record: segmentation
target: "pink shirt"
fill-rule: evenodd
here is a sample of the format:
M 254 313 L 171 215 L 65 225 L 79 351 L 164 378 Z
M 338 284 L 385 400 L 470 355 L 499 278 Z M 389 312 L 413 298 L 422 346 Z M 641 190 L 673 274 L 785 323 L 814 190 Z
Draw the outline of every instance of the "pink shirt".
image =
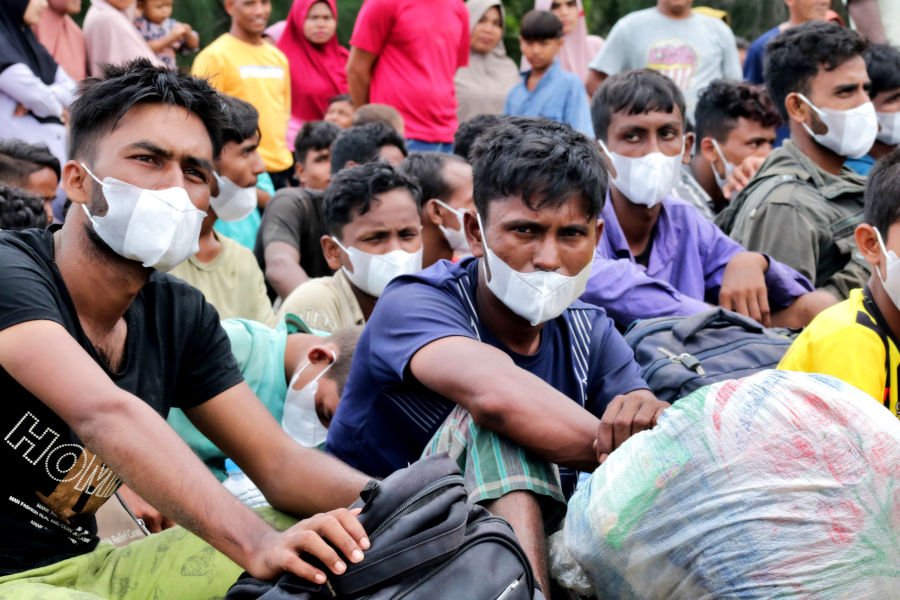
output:
M 470 39 L 467 8 L 461 0 L 365 0 L 356 21 L 351 41 L 352 46 L 378 55 L 373 72 L 368 101 L 394 106 L 404 118 L 406 138 L 429 142 L 452 142 L 457 126 L 454 76 L 457 68 L 468 64 Z

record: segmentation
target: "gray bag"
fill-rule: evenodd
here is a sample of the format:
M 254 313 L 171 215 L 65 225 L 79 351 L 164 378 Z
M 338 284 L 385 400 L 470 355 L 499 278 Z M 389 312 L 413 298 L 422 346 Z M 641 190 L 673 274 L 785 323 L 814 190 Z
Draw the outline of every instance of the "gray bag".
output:
M 642 376 L 659 399 L 671 403 L 704 386 L 724 380 L 744 377 L 765 369 L 775 368 L 792 342 L 792 330 L 767 328 L 747 317 L 721 308 L 715 308 L 689 317 L 662 317 L 635 322 L 626 332 L 624 336 L 642 370 Z
M 322 600 L 330 598 L 380 600 L 399 598 L 411 600 L 543 600 L 527 558 L 507 522 L 470 503 L 457 464 L 445 454 L 437 454 L 422 459 L 380 481 L 370 481 L 353 507 L 363 507 L 359 519 L 369 536 L 372 545 L 361 564 L 348 564 L 348 570 L 340 576 L 331 576 L 326 584 L 320 586 L 286 573 L 276 582 L 258 580 L 244 573 L 228 592 L 225 600 Z M 304 555 L 304 559 L 329 573 L 317 560 Z

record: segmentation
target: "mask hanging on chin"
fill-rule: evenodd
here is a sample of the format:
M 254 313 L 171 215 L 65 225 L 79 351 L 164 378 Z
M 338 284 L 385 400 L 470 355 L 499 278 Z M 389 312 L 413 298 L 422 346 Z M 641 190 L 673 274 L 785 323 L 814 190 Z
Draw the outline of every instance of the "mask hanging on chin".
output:
M 485 256 L 481 259 L 488 288 L 511 311 L 535 326 L 558 317 L 584 292 L 591 270 L 591 260 L 576 276 L 567 276 L 551 271 L 539 271 L 524 273 L 514 270 L 488 248 L 481 219 L 477 214 Z
M 194 206 L 184 188 L 176 187 L 159 190 L 144 189 L 111 177 L 106 177 L 101 181 L 82 163 L 80 164 L 101 187 L 108 206 L 107 214 L 100 216 L 92 215 L 86 205 L 82 204 L 82 208 L 93 226 L 95 233 L 115 252 L 124 258 L 140 262 L 146 267 L 152 267 L 162 271 L 168 271 L 199 251 L 199 233 L 205 213 Z
M 239 221 L 250 215 L 257 205 L 257 193 L 255 184 L 243 189 L 226 177 L 213 173 L 218 183 L 219 195 L 210 198 L 210 204 L 219 219 L 229 222 Z
M 306 447 L 314 448 L 325 442 L 327 437 L 328 429 L 323 426 L 318 418 L 315 407 L 315 397 L 318 390 L 318 381 L 331 367 L 334 363 L 335 358 L 332 353 L 332 361 L 309 383 L 299 390 L 294 389 L 294 385 L 299 377 L 312 363 L 307 363 L 296 372 L 290 381 L 285 399 L 282 426 L 288 435 L 297 442 Z
M 353 269 L 352 273 L 343 266 L 342 270 L 351 282 L 364 292 L 376 298 L 380 297 L 389 282 L 396 277 L 421 271 L 422 265 L 422 248 L 413 253 L 398 249 L 384 254 L 377 255 L 364 252 L 352 246 L 348 248 L 343 246 L 340 241 L 333 237 L 333 241 L 348 254 Z
M 715 139 L 711 139 L 713 145 L 719 157 L 722 161 L 725 169 L 725 176 L 721 178 L 714 164 L 711 164 L 711 168 L 713 172 L 717 186 L 721 189 L 724 189 L 728 178 L 735 169 L 735 165 L 726 159 L 719 145 Z
M 452 207 L 448 204 L 438 199 L 434 199 L 439 205 L 456 216 L 461 229 L 454 229 L 440 225 L 438 226 L 456 256 L 467 256 L 471 255 L 471 250 L 464 231 L 464 215 L 466 211 L 459 210 Z
M 670 194 L 679 179 L 682 156 L 684 149 L 684 139 L 683 137 L 681 151 L 673 156 L 668 156 L 660 152 L 653 152 L 640 157 L 630 157 L 611 152 L 602 141 L 598 140 L 601 148 L 611 162 L 616 174 L 611 180 L 619 191 L 632 203 L 652 208 Z
M 851 158 L 860 158 L 868 153 L 878 134 L 878 121 L 873 102 L 866 102 L 854 108 L 846 110 L 840 110 L 816 107 L 812 102 L 801 93 L 796 95 L 813 110 L 828 129 L 827 133 L 819 134 L 815 133 L 805 122 L 801 124 L 809 135 L 820 144 L 840 156 Z

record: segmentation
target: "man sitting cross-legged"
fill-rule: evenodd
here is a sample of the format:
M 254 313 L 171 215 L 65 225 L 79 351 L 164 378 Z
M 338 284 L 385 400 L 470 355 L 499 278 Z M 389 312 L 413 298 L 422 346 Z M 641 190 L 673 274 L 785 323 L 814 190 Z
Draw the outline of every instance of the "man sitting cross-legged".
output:
M 592 256 L 602 227 L 596 220 L 604 198 L 606 178 L 595 143 L 565 125 L 545 119 L 517 119 L 497 128 L 477 142 L 474 169 L 474 195 L 478 217 L 466 212 L 463 223 L 473 256 L 455 264 L 442 260 L 423 272 L 396 278 L 380 297 L 361 336 L 345 390 L 328 432 L 327 450 L 371 475 L 384 476 L 416 459 L 458 404 L 474 429 L 460 428 L 458 432 L 477 431 L 473 448 L 509 447 L 509 451 L 462 458 L 473 498 L 509 520 L 526 549 L 542 583 L 546 584 L 544 529 L 538 498 L 550 505 L 564 501 L 564 490 L 571 491 L 575 475 L 569 471 L 560 484 L 554 464 L 586 470 L 596 468 L 599 454 L 609 453 L 631 434 L 650 427 L 666 406 L 649 392 L 631 352 L 603 310 L 577 301 L 590 273 Z M 485 435 L 497 442 L 477 443 Z
M 243 568 L 263 579 L 288 571 L 324 583 L 326 574 L 300 558 L 302 551 L 318 556 L 336 573 L 346 569 L 338 553 L 356 562 L 368 545 L 357 519 L 344 509 L 317 516 L 278 533 L 223 488 L 163 420 L 170 407 L 182 407 L 195 425 L 254 480 L 274 507 L 301 515 L 348 505 L 368 479 L 327 456 L 294 444 L 243 381 L 216 313 L 196 289 L 162 271 L 188 258 L 196 246 L 203 212 L 209 204 L 214 159 L 224 123 L 218 94 L 201 80 L 139 60 L 106 70 L 106 78 L 87 81 L 70 111 L 70 160 L 63 168 L 63 185 L 73 206 L 62 229 L 54 234 L 43 230 L 0 233 L 0 388 L 3 398 L 0 452 L 7 474 L 0 486 L 0 597 L 169 598 L 221 597 Z M 94 514 L 123 481 L 180 527 L 146 538 L 118 551 L 97 541 Z

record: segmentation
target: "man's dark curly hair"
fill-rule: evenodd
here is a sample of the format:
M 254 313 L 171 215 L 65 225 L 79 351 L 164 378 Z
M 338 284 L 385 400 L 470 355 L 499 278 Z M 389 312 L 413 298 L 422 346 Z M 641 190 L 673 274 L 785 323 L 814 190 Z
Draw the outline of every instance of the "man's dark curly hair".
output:
M 78 97 L 69 108 L 69 158 L 92 160 L 98 138 L 115 130 L 120 120 L 132 107 L 142 104 L 163 104 L 182 107 L 198 116 L 204 124 L 212 142 L 214 156 L 218 156 L 222 143 L 222 131 L 228 124 L 228 116 L 222 107 L 221 97 L 205 80 L 174 70 L 155 66 L 146 59 L 138 59 L 119 65 L 103 65 L 103 77 L 84 79 L 79 86 Z
M 711 137 L 723 143 L 736 126 L 740 117 L 759 123 L 763 127 L 777 127 L 782 121 L 765 87 L 724 79 L 717 79 L 710 83 L 701 93 L 695 109 L 695 125 L 697 148 L 704 137 Z
M 7 230 L 22 230 L 32 228 L 45 228 L 47 224 L 47 214 L 44 207 L 44 202 L 42 198 L 24 191 L 18 188 L 0 184 L 0 229 Z
M 341 239 L 343 227 L 352 221 L 355 217 L 366 214 L 370 209 L 373 202 L 379 202 L 377 195 L 397 189 L 406 189 L 410 194 L 418 211 L 421 204 L 421 192 L 417 183 L 412 179 L 387 162 L 378 161 L 344 168 L 335 175 L 324 195 L 322 204 L 325 227 L 329 234 Z
M 826 71 L 832 71 L 854 56 L 862 56 L 866 51 L 869 43 L 857 32 L 841 27 L 835 23 L 817 22 L 809 22 L 787 29 L 777 35 L 766 44 L 764 59 L 764 77 L 767 88 L 783 121 L 787 122 L 788 116 L 785 101 L 788 94 L 796 92 L 808 95 L 810 90 L 810 81 L 818 74 L 820 67 Z
M 483 220 L 488 220 L 488 206 L 491 201 L 520 196 L 524 205 L 534 211 L 544 207 L 556 208 L 577 197 L 584 201 L 588 215 L 592 219 L 598 215 L 604 203 L 608 180 L 596 143 L 566 124 L 543 118 L 513 117 L 491 129 L 491 135 L 479 137 L 472 150 L 475 205 Z

